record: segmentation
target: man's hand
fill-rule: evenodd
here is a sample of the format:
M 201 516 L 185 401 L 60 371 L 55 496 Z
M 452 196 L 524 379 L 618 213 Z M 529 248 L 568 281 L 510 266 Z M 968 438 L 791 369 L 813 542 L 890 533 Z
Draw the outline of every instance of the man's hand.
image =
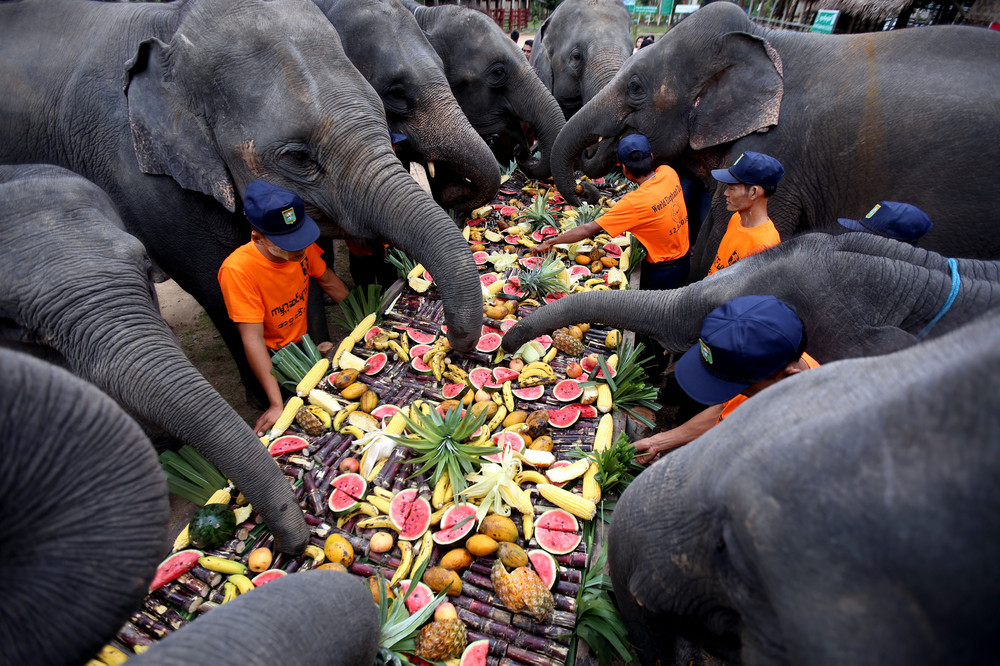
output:
M 534 255 L 547 254 L 549 253 L 554 245 L 552 238 L 536 245 L 530 248 L 530 253 Z
M 254 430 L 258 437 L 264 436 L 271 428 L 280 416 L 283 410 L 283 405 L 270 405 L 267 410 L 260 416 L 255 425 Z
M 634 442 L 633 445 L 637 450 L 636 462 L 644 465 L 653 462 L 664 454 L 689 443 L 703 434 L 716 425 L 724 406 L 720 404 L 708 407 L 684 423 L 677 427 Z

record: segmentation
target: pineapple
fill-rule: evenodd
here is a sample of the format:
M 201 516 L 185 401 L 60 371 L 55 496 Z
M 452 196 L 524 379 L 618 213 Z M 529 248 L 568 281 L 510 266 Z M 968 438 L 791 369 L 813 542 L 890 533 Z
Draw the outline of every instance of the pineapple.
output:
M 508 573 L 501 560 L 497 559 L 494 563 L 491 573 L 491 579 L 495 592 L 505 606 L 515 613 L 522 612 L 532 616 L 537 622 L 545 622 L 552 613 L 554 606 L 554 599 L 552 594 L 533 570 L 527 567 L 519 567 Z
M 555 253 L 550 252 L 535 268 L 519 271 L 517 275 L 519 287 L 524 290 L 533 298 L 540 298 L 552 293 L 565 292 L 567 288 L 566 283 L 559 277 L 566 266 L 560 261 Z
M 553 333 L 553 345 L 561 351 L 570 356 L 576 357 L 581 355 L 583 351 L 583 345 L 581 339 L 571 335 L 567 329 L 559 329 Z
M 402 596 L 393 596 L 388 588 L 387 582 L 381 574 L 377 571 L 373 595 L 377 592 L 380 624 L 379 647 L 374 666 L 401 666 L 410 663 L 405 653 L 411 654 L 417 650 L 418 628 L 430 619 L 446 595 L 444 590 L 429 603 L 411 615 L 405 604 L 410 593 L 416 586 L 410 586 Z M 425 560 L 418 565 L 412 574 L 412 580 L 419 580 L 422 576 L 428 561 Z M 463 625 L 463 640 L 465 635 Z
M 457 618 L 442 620 L 435 620 L 421 629 L 416 639 L 416 656 L 429 661 L 443 661 L 460 657 L 467 644 L 466 628 L 464 623 Z
M 323 421 L 306 406 L 302 406 L 297 411 L 295 417 L 295 422 L 307 435 L 314 436 L 322 435 L 328 428 L 324 426 Z

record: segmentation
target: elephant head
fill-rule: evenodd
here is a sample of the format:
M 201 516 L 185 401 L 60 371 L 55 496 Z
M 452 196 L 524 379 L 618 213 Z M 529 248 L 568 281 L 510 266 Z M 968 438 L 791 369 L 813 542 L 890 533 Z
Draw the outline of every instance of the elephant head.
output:
M 426 165 L 433 193 L 443 207 L 468 211 L 490 202 L 499 188 L 499 169 L 489 148 L 467 119 L 451 91 L 444 75 L 442 62 L 408 10 L 397 0 L 368 0 L 361 2 L 342 0 L 315 0 L 337 30 L 347 56 L 381 97 L 390 131 L 407 136 L 407 140 L 398 153 L 402 159 L 417 161 Z
M 681 638 L 734 665 L 867 664 L 882 666 L 995 662 L 1000 654 L 991 617 L 1000 583 L 996 562 L 1000 555 L 1000 487 L 995 483 L 1000 470 L 996 444 L 1000 435 L 1000 402 L 995 388 L 1000 365 L 999 317 L 995 309 L 941 337 L 889 355 L 836 362 L 788 378 L 754 396 L 721 423 L 644 471 L 619 499 L 608 535 L 610 571 L 617 601 L 643 663 L 689 663 L 674 660 Z
M 0 342 L 52 358 L 105 392 L 141 422 L 154 425 L 204 454 L 239 488 L 266 520 L 280 551 L 296 553 L 304 549 L 310 534 L 287 481 L 253 431 L 189 362 L 158 310 L 149 275 L 149 264 L 140 242 L 119 228 L 121 223 L 107 195 L 90 182 L 58 167 L 48 166 L 0 167 L 0 200 L 5 204 L 0 217 L 0 231 L 5 239 L 0 266 Z M 124 459 L 131 461 L 131 452 L 122 450 Z
M 402 1 L 411 10 L 443 63 L 444 71 L 455 97 L 474 128 L 484 137 L 494 137 L 491 146 L 499 161 L 504 165 L 516 157 L 523 172 L 533 178 L 547 178 L 550 174 L 550 151 L 565 122 L 563 115 L 551 94 L 541 83 L 517 45 L 485 14 L 465 7 L 449 6 L 424 7 L 411 0 Z M 538 159 L 533 158 L 526 128 L 531 130 L 538 140 L 540 155 Z
M 0 434 L 5 446 L 0 462 L 0 539 L 3 545 L 0 566 L 0 592 L 5 600 L 0 627 L 0 649 L 7 663 L 82 664 L 108 642 L 148 591 L 148 585 L 167 548 L 168 488 L 153 447 L 139 426 L 102 392 L 62 369 L 22 353 L 0 347 L 0 406 Z M 12 260 L 5 254 L 4 266 Z
M 552 93 L 567 118 L 571 117 L 600 92 L 612 79 L 632 53 L 631 22 L 628 10 L 619 0 L 567 0 L 558 5 L 552 15 L 543 22 L 538 31 L 532 52 L 531 64 L 544 84 Z
M 814 233 L 799 236 L 745 259 L 694 284 L 676 290 L 579 293 L 549 304 L 528 315 L 505 334 L 502 347 L 510 352 L 532 338 L 581 321 L 601 323 L 626 329 L 654 338 L 669 352 L 681 354 L 697 342 L 703 316 L 732 298 L 744 295 L 772 295 L 795 307 L 806 328 L 809 354 L 821 362 L 850 357 L 887 353 L 910 346 L 921 338 L 941 336 L 1000 303 L 1000 263 L 974 260 L 956 261 L 959 288 L 952 303 L 948 304 L 954 280 L 947 258 L 900 242 L 864 233 L 833 235 Z

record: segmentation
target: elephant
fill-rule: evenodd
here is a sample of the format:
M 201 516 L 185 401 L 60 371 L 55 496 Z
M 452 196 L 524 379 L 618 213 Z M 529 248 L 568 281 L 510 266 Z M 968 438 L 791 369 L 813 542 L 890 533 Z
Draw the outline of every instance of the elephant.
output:
M 516 158 L 521 169 L 529 178 L 544 179 L 551 175 L 550 162 L 551 150 L 566 121 L 551 93 L 543 86 L 517 45 L 485 14 L 466 7 L 450 5 L 426 7 L 411 0 L 401 1 L 412 12 L 443 63 L 445 75 L 456 99 L 472 125 L 483 136 L 492 140 L 491 147 L 502 165 Z M 538 140 L 540 155 L 537 159 L 532 156 L 526 125 Z
M 432 192 L 443 207 L 467 212 L 491 202 L 499 188 L 500 175 L 498 166 L 490 149 L 469 122 L 451 91 L 444 75 L 443 64 L 410 12 L 397 0 L 314 0 L 336 29 L 346 54 L 379 95 L 383 104 L 390 131 L 407 136 L 404 148 L 397 153 L 402 159 L 426 164 Z
M 628 10 L 620 0 L 566 0 L 558 5 L 551 15 L 542 23 L 537 32 L 530 62 L 540 78 L 556 99 L 566 118 L 570 118 L 592 99 L 609 83 L 633 52 L 632 25 Z
M 532 338 L 581 321 L 606 324 L 651 337 L 670 353 L 683 353 L 697 342 L 703 317 L 733 297 L 745 295 L 773 295 L 795 308 L 805 327 L 808 343 L 806 351 L 820 363 L 839 359 L 888 353 L 906 348 L 925 338 L 935 338 L 955 329 L 1000 303 L 1000 262 L 966 259 L 950 260 L 938 254 L 890 239 L 856 231 L 837 235 L 815 232 L 801 235 L 742 260 L 698 282 L 679 289 L 659 291 L 603 291 L 574 294 L 542 307 L 525 317 L 504 335 L 502 348 L 511 352 Z M 949 298 L 954 285 L 958 288 L 953 299 Z
M 0 166 L 0 234 L 4 239 L 0 259 L 0 345 L 58 363 L 105 392 L 141 423 L 153 425 L 204 454 L 236 485 L 264 518 L 276 539 L 276 547 L 283 552 L 300 553 L 309 540 L 309 531 L 289 484 L 253 431 L 187 359 L 159 311 L 151 279 L 149 261 L 141 244 L 125 231 L 109 197 L 94 184 L 69 171 L 50 165 Z M 62 400 L 51 404 L 56 413 Z M 158 467 L 154 476 L 163 476 Z
M 166 547 L 169 512 L 167 484 L 155 452 L 143 430 L 100 390 L 56 366 L 12 349 L 0 348 L 0 405 L 0 434 L 5 446 L 0 461 L 0 506 L 4 515 L 0 525 L 0 588 L 4 601 L 0 633 L 0 651 L 6 664 L 82 664 L 108 642 L 145 595 Z
M 172 3 L 107 3 L 84 0 L 29 0 L 0 4 L 0 79 L 8 92 L 0 101 L 0 163 L 51 162 L 82 174 L 110 194 L 129 232 L 141 241 L 155 264 L 198 300 L 220 332 L 238 364 L 244 384 L 263 395 L 247 363 L 236 327 L 228 318 L 216 275 L 223 260 L 250 236 L 240 211 L 246 184 L 262 178 L 297 192 L 326 237 L 377 238 L 400 248 L 442 279 L 436 284 L 443 299 L 450 343 L 458 351 L 469 351 L 478 341 L 482 319 L 480 282 L 468 245 L 451 218 L 419 187 L 393 154 L 381 100 L 345 55 L 336 31 L 312 0 L 189 0 Z M 319 289 L 312 289 L 311 332 L 327 339 Z
M 599 176 L 613 168 L 617 139 L 637 132 L 649 137 L 655 162 L 689 173 L 715 193 L 710 213 L 692 248 L 692 278 L 705 276 L 730 219 L 722 191 L 709 172 L 731 165 L 747 149 L 771 155 L 782 163 L 786 172 L 767 208 L 782 240 L 799 231 L 837 229 L 837 217 L 859 219 L 879 200 L 903 201 L 923 209 L 935 224 L 920 246 L 948 256 L 989 259 L 1000 257 L 1000 236 L 996 232 L 994 203 L 995 175 L 985 165 L 1000 161 L 1000 143 L 981 139 L 1000 133 L 1000 33 L 970 27 L 944 26 L 851 35 L 815 35 L 763 28 L 751 22 L 740 6 L 715 1 L 692 14 L 662 38 L 629 58 L 613 80 L 565 125 L 553 149 L 552 164 L 555 185 L 570 204 L 578 204 L 573 170 L 582 151 L 604 137 L 586 173 Z
M 995 381 L 1000 369 L 1000 313 L 995 309 L 943 336 L 888 355 L 839 361 L 791 377 L 765 389 L 696 441 L 669 454 L 638 476 L 618 500 L 607 536 L 610 572 L 616 599 L 643 663 L 672 663 L 686 640 L 733 665 L 847 664 L 888 666 L 996 663 L 1000 655 L 993 614 L 1000 597 L 1000 495 L 996 481 L 1000 472 L 1000 406 Z

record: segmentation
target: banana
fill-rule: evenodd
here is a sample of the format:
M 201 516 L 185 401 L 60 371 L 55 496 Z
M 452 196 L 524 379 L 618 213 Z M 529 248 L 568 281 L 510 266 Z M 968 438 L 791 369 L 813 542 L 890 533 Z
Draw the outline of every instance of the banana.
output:
M 96 657 L 98 663 L 110 666 L 116 666 L 121 664 L 125 664 L 128 657 L 124 652 L 109 644 L 102 647 Z
M 373 493 L 378 496 L 387 499 L 391 501 L 395 495 L 391 490 L 385 488 L 379 487 L 373 488 Z
M 522 529 L 525 542 L 530 541 L 533 535 L 533 522 L 534 516 L 532 511 L 531 513 L 522 513 Z M 526 491 L 525 493 L 529 498 L 530 502 L 530 491 Z
M 241 562 L 221 557 L 205 555 L 199 558 L 199 565 L 206 569 L 220 573 L 229 574 L 245 574 L 247 570 L 246 566 Z
M 379 515 L 379 516 L 367 518 L 362 520 L 357 523 L 357 526 L 364 529 L 391 529 L 398 531 L 388 516 Z
M 494 365 L 497 365 L 501 363 L 505 357 L 505 353 L 503 349 L 499 348 L 497 350 L 493 360 Z
M 389 583 L 389 587 L 395 586 L 397 582 L 403 579 L 409 574 L 413 559 L 413 547 L 410 542 L 403 540 L 399 540 L 398 545 L 401 552 L 400 563 L 392 577 Z
M 356 509 L 348 514 L 339 517 L 337 521 L 337 527 L 341 528 L 350 520 L 360 515 L 366 515 L 370 517 L 374 517 L 380 515 L 378 508 L 367 502 L 359 502 L 359 503 Z
M 520 305 L 525 306 L 540 307 L 541 303 L 535 299 L 531 298 L 526 298 L 520 301 Z
M 388 499 L 370 493 L 366 498 L 368 502 L 378 508 L 381 513 L 388 514 L 390 502 Z
M 227 581 L 224 585 L 224 597 L 222 603 L 224 604 L 230 601 L 238 595 L 239 591 L 237 587 L 234 583 Z
M 508 412 L 516 410 L 516 406 L 512 392 L 512 381 L 509 380 L 504 383 L 502 388 L 503 400 L 503 406 Z
M 554 375 L 555 373 L 536 368 L 528 370 L 522 370 L 517 379 L 520 384 L 527 380 L 538 377 L 545 377 Z
M 449 474 L 445 470 L 435 485 L 432 494 L 432 499 L 431 503 L 433 508 L 440 509 L 444 504 L 449 495 L 451 486 Z
M 551 362 L 555 357 L 558 352 L 558 348 L 553 345 L 549 350 L 543 357 L 542 360 L 546 363 Z
M 450 371 L 456 375 L 463 378 L 463 383 L 468 376 L 468 373 L 463 369 L 458 366 L 449 363 L 446 367 Z
M 522 375 L 524 372 L 541 371 L 547 374 L 555 374 L 555 371 L 549 363 L 544 361 L 535 361 L 524 366 L 521 371 Z
M 359 402 L 353 402 L 347 404 L 338 411 L 334 417 L 332 423 L 332 429 L 337 430 L 338 433 L 346 420 L 348 415 L 359 408 L 360 404 Z
M 231 584 L 235 586 L 240 594 L 248 592 L 254 589 L 256 587 L 253 583 L 246 575 L 240 574 L 229 575 L 227 580 L 227 584 Z
M 418 553 L 411 568 L 413 570 L 419 569 L 430 557 L 433 549 L 433 542 L 431 530 L 427 530 L 422 537 Z
M 458 383 L 456 384 L 466 383 L 466 379 L 456 373 L 449 371 L 445 371 L 443 374 L 443 379 L 444 379 L 451 383 Z
M 485 429 L 487 433 L 491 433 L 503 422 L 507 415 L 508 411 L 505 406 L 500 406 L 493 418 L 489 421 Z
M 350 435 L 356 439 L 360 439 L 364 437 L 366 433 L 360 428 L 356 426 L 352 425 L 347 425 L 337 431 L 342 434 Z
M 495 403 L 499 407 L 505 407 L 504 400 L 501 392 L 493 392 L 490 396 L 491 401 Z
M 322 547 L 312 544 L 308 544 L 304 550 L 304 554 L 308 557 L 313 560 L 313 566 L 320 566 L 325 560 L 325 553 Z
M 408 352 L 398 343 L 394 341 L 390 340 L 388 344 L 389 349 L 396 353 L 400 361 L 409 362 L 410 358 Z
M 444 504 L 438 509 L 431 514 L 430 519 L 430 524 L 433 525 L 439 524 L 442 517 L 445 511 L 450 508 L 454 506 L 454 502 L 449 501 Z
M 382 459 L 377 462 L 371 471 L 366 478 L 366 481 L 371 484 L 381 471 L 385 465 L 388 459 Z
M 554 384 L 558 381 L 558 377 L 555 375 L 549 375 L 545 376 L 538 376 L 532 377 L 526 380 L 519 380 L 519 387 L 524 388 L 546 384 Z
M 537 471 L 529 470 L 521 471 L 515 476 L 514 481 L 519 484 L 529 483 L 540 484 L 545 484 L 550 483 L 547 477 Z

